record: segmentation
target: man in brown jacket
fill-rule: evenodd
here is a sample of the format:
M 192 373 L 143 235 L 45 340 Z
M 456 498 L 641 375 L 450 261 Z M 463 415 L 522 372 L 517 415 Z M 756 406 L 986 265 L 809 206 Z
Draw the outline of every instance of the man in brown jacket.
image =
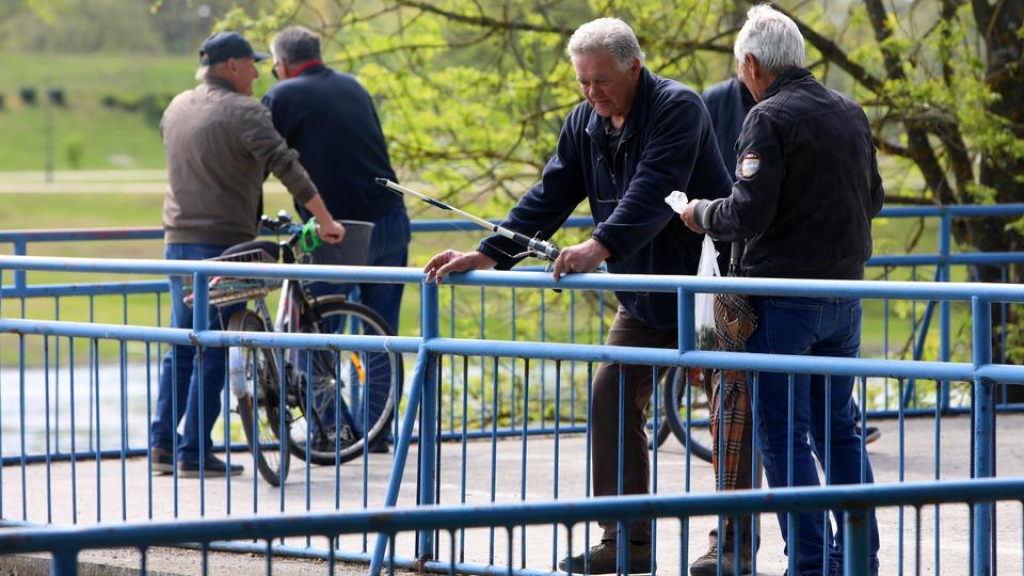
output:
M 321 224 L 318 232 L 322 239 L 333 244 L 341 240 L 345 229 L 333 219 L 297 156 L 273 127 L 270 112 L 252 97 L 254 80 L 260 75 L 254 63 L 270 56 L 256 52 L 240 34 L 223 31 L 206 38 L 200 50 L 200 67 L 196 75 L 204 83 L 177 96 L 166 109 L 160 125 L 168 169 L 168 184 L 163 211 L 166 259 L 191 260 L 215 257 L 234 244 L 252 240 L 257 236 L 262 186 L 266 173 L 273 172 L 298 202 L 306 206 Z M 155 471 L 173 473 L 176 455 L 179 476 L 195 477 L 203 470 L 206 476 L 224 476 L 229 470 L 225 463 L 212 455 L 211 429 L 220 412 L 225 375 L 225 348 L 211 346 L 203 350 L 201 371 L 196 347 L 175 345 L 164 359 L 157 401 L 157 413 L 151 429 L 152 464 Z M 183 303 L 183 282 L 180 276 L 170 277 L 171 327 L 192 329 L 192 311 Z M 221 329 L 239 305 L 211 309 L 210 329 Z M 230 473 L 241 474 L 243 467 L 232 464 Z M 182 418 L 185 426 L 179 438 L 176 433 Z

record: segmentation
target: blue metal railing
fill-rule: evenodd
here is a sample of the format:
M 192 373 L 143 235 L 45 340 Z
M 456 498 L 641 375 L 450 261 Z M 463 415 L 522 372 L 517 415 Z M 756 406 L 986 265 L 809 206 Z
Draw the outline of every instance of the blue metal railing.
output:
M 682 327 L 692 323 L 692 293 L 698 291 L 761 293 L 756 290 L 789 294 L 833 294 L 849 290 L 866 298 L 921 302 L 928 302 L 915 343 L 915 349 L 922 350 L 928 320 L 934 308 L 939 308 L 945 327 L 940 336 L 945 343 L 939 346 L 943 352 L 935 362 L 909 362 L 887 359 L 867 359 L 850 362 L 805 363 L 798 358 L 780 365 L 777 358 L 746 355 L 738 361 L 731 354 L 693 351 L 691 333 L 681 327 L 679 350 L 614 349 L 594 343 L 573 345 L 540 341 L 532 342 L 517 341 L 514 327 L 509 339 L 492 339 L 483 327 L 484 311 L 488 305 L 483 295 L 485 290 L 505 289 L 513 292 L 549 294 L 554 285 L 547 274 L 514 272 L 510 273 L 475 273 L 452 279 L 451 306 L 444 306 L 444 294 L 429 286 L 421 295 L 422 310 L 435 310 L 437 317 L 426 314 L 421 336 L 379 340 L 325 341 L 323 337 L 296 335 L 247 335 L 246 345 L 265 345 L 273 347 L 314 347 L 335 344 L 379 350 L 388 349 L 410 354 L 416 352 L 429 355 L 425 362 L 435 362 L 443 356 L 462 358 L 494 358 L 493 373 L 486 374 L 498 386 L 498 358 L 531 358 L 537 361 L 519 374 L 512 363 L 512 377 L 520 376 L 531 379 L 531 369 L 546 361 L 562 363 L 553 372 L 555 379 L 562 378 L 562 367 L 567 365 L 569 382 L 581 374 L 574 372 L 579 362 L 624 361 L 662 365 L 698 365 L 714 367 L 740 367 L 762 370 L 810 371 L 816 373 L 851 374 L 863 377 L 894 378 L 904 383 L 902 388 L 906 397 L 918 380 L 939 381 L 943 398 L 937 402 L 941 411 L 948 403 L 948 381 L 974 382 L 971 405 L 976 413 L 984 416 L 972 431 L 976 457 L 972 459 L 972 472 L 980 477 L 991 475 L 996 463 L 990 456 L 994 437 L 989 415 L 993 404 L 992 387 L 976 385 L 983 382 L 1021 383 L 1020 367 L 1006 365 L 1005 359 L 986 359 L 984 345 L 991 341 L 993 327 L 975 324 L 969 361 L 952 363 L 949 340 L 949 303 L 954 302 L 970 303 L 974 319 L 994 303 L 1021 302 L 1012 287 L 973 284 L 940 286 L 915 282 L 856 283 L 851 287 L 829 284 L 782 283 L 771 281 L 761 287 L 753 280 L 632 277 L 604 275 L 588 275 L 565 279 L 558 284 L 570 297 L 596 290 L 598 294 L 625 286 L 629 289 L 678 291 L 681 299 Z M 72 456 L 95 458 L 97 486 L 113 487 L 111 483 L 100 484 L 100 455 L 120 457 L 123 479 L 126 458 L 147 454 L 122 427 L 118 432 L 118 449 L 103 449 L 98 425 L 109 416 L 100 409 L 99 396 L 107 385 L 99 373 L 98 348 L 108 341 L 119 347 L 118 389 L 126 388 L 126 345 L 140 341 L 147 347 L 145 357 L 158 356 L 149 352 L 149 345 L 163 343 L 198 344 L 202 346 L 236 344 L 241 341 L 221 333 L 176 331 L 171 329 L 134 326 L 128 323 L 128 303 L 124 299 L 124 324 L 99 324 L 92 322 L 56 322 L 10 318 L 11 302 L 21 303 L 24 317 L 24 298 L 41 296 L 92 294 L 123 294 L 140 286 L 148 286 L 143 291 L 163 292 L 163 279 L 152 281 L 97 284 L 74 284 L 55 287 L 26 286 L 23 291 L 5 285 L 0 294 L 0 333 L 19 334 L 19 369 L 25 370 L 26 342 L 30 347 L 32 338 L 41 338 L 45 348 L 52 340 L 59 346 L 62 338 L 90 341 L 90 366 L 86 385 L 91 395 L 88 404 L 90 451 L 75 450 L 73 434 L 70 454 L 59 449 L 52 453 L 49 445 L 40 455 L 26 454 L 24 436 L 26 379 L 23 374 L 17 382 L 22 389 L 20 411 L 22 449 L 15 455 L 4 449 L 2 462 L 20 466 L 21 516 L 27 520 L 28 495 L 34 488 L 26 477 L 26 468 L 33 462 L 44 462 L 48 471 L 52 463 Z M 161 260 L 124 262 L 111 260 L 4 259 L 0 260 L 0 272 L 12 270 L 16 279 L 31 270 L 70 271 L 81 275 L 94 272 L 125 274 L 193 274 L 198 285 L 205 285 L 204 278 L 224 271 L 205 263 L 173 263 Z M 429 431 L 421 440 L 425 446 L 432 446 L 436 422 L 422 420 L 415 426 L 416 407 L 425 414 L 451 413 L 453 422 L 456 413 L 452 402 L 441 406 L 433 404 L 439 397 L 437 384 L 424 381 L 419 390 L 424 392 L 411 395 L 395 464 L 384 500 L 388 502 L 396 501 L 401 492 L 400 484 L 404 468 L 396 463 L 400 460 L 404 463 L 409 441 L 422 431 Z M 913 266 L 934 265 L 947 271 L 937 271 L 935 278 L 949 280 L 949 266 L 1018 263 L 1024 260 L 1020 254 L 948 254 L 948 242 L 945 256 L 878 257 L 876 263 L 886 266 Z M 441 319 L 455 314 L 440 315 L 440 309 L 454 309 L 456 297 L 454 291 L 480 291 L 481 326 L 479 339 L 455 338 L 454 323 L 450 320 L 453 338 L 441 338 Z M 340 275 L 347 281 L 421 283 L 421 274 L 411 270 L 383 269 L 362 271 L 345 269 Z M 298 270 L 293 266 L 260 267 L 247 271 L 232 266 L 231 270 L 259 276 L 324 278 L 325 272 L 307 267 Z M 424 503 L 432 503 L 436 488 L 432 481 L 438 465 L 429 458 L 419 461 L 419 477 L 428 479 L 419 486 Z M 532 434 L 562 433 L 585 430 L 574 415 L 571 425 L 561 425 L 557 407 L 553 427 L 544 422 L 528 430 Z M 989 508 L 980 505 L 973 529 L 982 535 L 972 545 L 986 550 L 992 544 L 984 540 L 983 521 L 992 515 Z M 412 388 L 427 374 L 434 373 L 435 364 L 417 366 Z M 481 404 L 491 389 L 484 376 L 484 363 L 480 362 Z M 503 431 L 504 435 L 523 434 L 523 451 L 525 460 L 527 425 L 524 420 L 521 432 L 514 428 Z M 422 533 L 421 548 L 416 551 L 416 556 L 430 548 L 436 538 Z M 0 467 L 0 483 L 9 487 L 20 484 L 10 473 L 6 479 Z M 0 517 L 12 517 L 12 508 L 0 498 Z M 126 481 L 122 479 L 120 499 L 122 511 L 127 508 Z M 501 408 L 495 392 L 486 407 L 496 413 Z M 481 431 L 480 436 L 494 440 L 500 435 L 493 425 L 489 431 Z M 524 391 L 520 414 L 523 419 L 528 411 L 529 398 Z M 903 417 L 912 413 L 901 406 L 886 413 Z M 122 396 L 118 404 L 118 412 L 124 421 L 125 401 Z M 554 405 L 561 406 L 558 394 L 564 387 L 556 384 Z M 538 381 L 552 376 L 548 370 L 540 369 Z M 11 388 L 10 377 L 0 383 L 0 388 Z M 110 516 L 103 517 L 97 510 L 96 521 L 108 521 Z M 308 495 L 312 488 L 307 474 L 305 490 Z M 953 218 L 954 210 L 942 213 L 942 218 Z M 282 489 L 279 495 L 282 510 L 286 492 Z M 542 398 L 549 386 L 540 386 L 539 394 Z M 73 356 L 66 361 L 69 367 L 76 365 Z M 520 471 L 525 486 L 526 465 Z M 44 389 L 49 394 L 52 383 L 46 382 Z M 436 225 L 445 229 L 451 223 L 441 222 Z M 547 300 L 542 295 L 540 302 L 542 311 Z M 361 557 L 369 559 L 372 555 L 364 550 Z M 53 388 L 57 392 L 63 388 L 55 382 Z M 604 340 L 600 331 L 595 343 Z M 4 355 L 8 360 L 12 357 L 9 349 Z M 448 393 L 454 393 L 456 387 L 452 384 Z M 521 309 L 515 309 L 518 315 L 525 316 Z M 68 351 L 73 354 L 74 346 L 69 344 Z M 512 398 L 511 406 L 521 405 Z M 73 420 L 76 411 L 72 408 L 70 413 Z M 918 413 L 930 413 L 926 407 Z M 936 448 L 937 460 L 940 449 L 937 442 Z M 74 419 L 70 428 L 76 432 Z M 44 521 L 38 516 L 31 516 L 37 521 Z M 49 379 L 50 369 L 43 371 Z M 572 386 L 568 389 L 575 393 L 577 388 Z M 51 522 L 49 511 L 45 522 Z M 46 438 L 51 435 L 48 424 Z M 502 380 L 509 375 L 502 371 Z M 936 463 L 936 478 L 940 477 Z M 492 470 L 492 478 L 499 472 Z
M 913 361 L 885 359 L 814 359 L 693 350 L 693 295 L 697 292 L 728 292 L 763 295 L 829 296 L 971 302 L 974 313 L 983 317 L 993 302 L 1024 303 L 1024 294 L 1015 286 L 977 284 L 888 282 L 785 281 L 762 279 L 667 277 L 589 274 L 568 277 L 555 284 L 548 274 L 533 272 L 473 272 L 446 281 L 457 286 L 547 290 L 558 285 L 563 291 L 596 290 L 676 291 L 680 296 L 680 348 L 673 350 L 613 347 L 581 344 L 439 337 L 440 299 L 436 286 L 425 286 L 421 293 L 422 337 L 357 337 L 299 334 L 254 334 L 180 330 L 126 325 L 42 321 L 17 318 L 0 318 L 0 332 L 29 336 L 103 339 L 217 346 L 233 345 L 313 348 L 339 345 L 358 349 L 385 350 L 419 354 L 399 434 L 384 504 L 397 505 L 411 439 L 419 416 L 420 456 L 417 490 L 419 504 L 433 504 L 437 493 L 436 464 L 432 459 L 434 440 L 428 431 L 435 430 L 438 421 L 436 363 L 443 355 L 524 358 L 571 362 L 618 362 L 667 366 L 676 365 L 824 374 L 972 381 L 975 386 L 974 413 L 988 415 L 994 406 L 989 382 L 1024 383 L 1024 368 L 991 362 L 990 347 L 992 325 L 976 321 L 973 326 L 974 355 L 970 362 Z M 194 274 L 199 293 L 205 290 L 204 278 L 229 271 L 219 262 L 198 262 L 2 257 L 0 270 L 64 270 L 79 273 Z M 371 282 L 422 282 L 420 272 L 406 269 L 364 269 L 232 264 L 230 273 L 264 277 Z M 972 433 L 975 441 L 974 475 L 984 477 L 992 473 L 993 432 L 986 423 L 977 423 Z M 990 550 L 991 509 L 979 505 L 975 511 L 975 532 L 972 543 L 976 550 Z M 423 530 L 413 558 L 434 554 L 435 537 Z M 386 534 L 379 537 L 371 559 L 380 567 L 388 541 Z M 24 458 L 21 462 L 23 515 L 27 494 Z M 124 463 L 127 456 L 126 444 L 122 441 L 122 503 L 125 499 Z M 376 525 L 365 525 L 363 529 L 376 531 Z M 761 499 L 770 499 L 770 493 L 761 493 Z
M 49 552 L 53 555 L 52 572 L 55 576 L 77 575 L 77 557 L 80 551 L 124 547 L 138 548 L 144 554 L 152 546 L 194 544 L 223 549 L 210 544 L 223 541 L 259 540 L 268 544 L 231 545 L 234 550 L 268 555 L 267 575 L 271 573 L 268 550 L 270 542 L 283 537 L 359 534 L 371 527 L 389 540 L 406 531 L 454 531 L 472 527 L 497 528 L 543 524 L 570 527 L 577 523 L 611 518 L 623 522 L 644 518 L 678 519 L 683 522 L 695 517 L 729 514 L 790 512 L 845 509 L 846 550 L 844 574 L 869 574 L 866 547 L 850 545 L 869 539 L 863 516 L 872 509 L 895 506 L 916 508 L 947 503 L 964 503 L 978 507 L 1001 501 L 1019 502 L 1024 489 L 1024 480 L 986 480 L 859 487 L 797 488 L 774 490 L 771 499 L 757 492 L 709 494 L 534 502 L 524 505 L 450 506 L 398 510 L 391 508 L 341 514 L 323 513 L 178 522 L 137 523 L 93 528 L 25 528 L 0 534 L 0 554 Z M 469 564 L 431 559 L 404 559 L 388 557 L 389 569 L 400 568 L 462 574 L 511 573 L 485 570 Z M 334 574 L 336 560 L 366 561 L 365 555 L 351 555 L 329 548 L 314 556 L 328 560 L 327 571 Z M 975 574 L 988 573 L 980 559 L 970 567 Z M 517 571 L 521 574 L 548 574 L 548 571 Z M 685 564 L 662 569 L 685 571 Z

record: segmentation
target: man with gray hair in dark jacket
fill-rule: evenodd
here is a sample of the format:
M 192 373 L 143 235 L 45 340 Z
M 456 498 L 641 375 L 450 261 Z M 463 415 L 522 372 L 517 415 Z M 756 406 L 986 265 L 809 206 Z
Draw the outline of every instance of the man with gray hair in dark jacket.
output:
M 333 215 L 346 220 L 366 221 L 374 224 L 366 264 L 374 266 L 406 267 L 411 232 L 409 219 L 402 197 L 376 184 L 375 178 L 396 180 L 380 120 L 371 95 L 355 76 L 332 69 L 322 61 L 320 37 L 305 27 L 291 26 L 277 33 L 271 42 L 274 76 L 280 80 L 262 97 L 262 102 L 271 112 L 274 125 L 289 145 L 299 153 L 303 164 Z M 343 294 L 351 297 L 357 291 L 359 300 L 378 313 L 395 333 L 399 332 L 400 309 L 404 283 L 367 283 L 357 284 L 314 283 L 309 288 L 314 295 Z M 375 421 L 384 404 L 390 383 L 390 374 L 377 370 L 368 381 L 369 396 L 368 421 Z M 368 447 L 371 452 L 388 452 L 387 442 L 383 438 Z M 296 206 L 305 219 L 310 213 L 296 201 Z M 361 428 L 363 414 L 356 414 L 356 422 Z
M 554 264 L 555 279 L 570 273 L 592 272 L 604 262 L 611 273 L 693 275 L 699 265 L 702 237 L 687 230 L 663 199 L 674 189 L 691 191 L 711 199 L 726 197 L 731 180 L 723 164 L 708 113 L 699 95 L 681 83 L 657 76 L 644 67 L 644 55 L 630 26 L 616 18 L 601 18 L 579 26 L 568 43 L 568 52 L 585 100 L 574 108 L 563 124 L 554 156 L 547 162 L 539 182 L 518 201 L 501 225 L 517 232 L 546 239 L 552 236 L 583 200 L 588 202 L 595 226 L 590 239 L 563 249 Z M 600 365 L 594 376 L 591 409 L 593 495 L 648 494 L 650 481 L 645 409 L 650 400 L 655 379 L 651 366 L 607 364 Z M 619 307 L 606 341 L 608 346 L 677 347 L 677 296 L 673 293 L 618 291 Z M 651 525 L 647 520 L 635 522 L 621 532 L 616 522 L 601 522 L 601 542 L 589 550 L 559 561 L 560 570 L 591 574 L 652 572 Z M 473 253 L 446 251 L 433 257 L 424 268 L 428 281 L 440 281 L 450 273 L 491 268 L 508 269 L 516 263 L 521 249 L 511 241 L 495 235 L 484 240 Z M 617 566 L 618 546 L 628 546 L 625 566 Z M 618 441 L 620 408 L 623 414 L 623 441 Z M 625 406 L 619 406 L 620 385 L 624 387 Z M 619 458 L 623 464 L 619 483 Z
M 860 106 L 847 96 L 821 85 L 804 66 L 804 41 L 793 20 L 764 4 L 751 9 L 734 45 L 738 76 L 758 102 L 746 116 L 737 143 L 737 179 L 728 198 L 692 201 L 679 217 L 692 229 L 726 241 L 747 240 L 741 266 L 744 274 L 757 277 L 861 280 L 872 250 L 871 221 L 881 209 L 884 195 L 870 124 Z M 814 458 L 823 466 L 830 485 L 873 483 L 872 467 L 856 430 L 852 376 L 796 374 L 793 382 L 792 415 L 790 419 L 789 374 L 761 372 L 753 397 L 760 425 L 756 436 L 770 487 L 820 485 Z M 860 299 L 844 297 L 813 298 L 752 296 L 748 300 L 760 321 L 746 343 L 746 352 L 855 358 L 859 353 L 862 309 Z M 836 574 L 844 559 L 842 514 L 835 510 L 837 532 L 833 538 L 831 523 L 818 511 L 778 517 L 784 539 L 790 520 L 797 520 L 797 542 L 786 541 L 791 566 L 804 575 Z M 871 534 L 868 560 L 872 574 L 878 574 L 879 539 L 874 511 L 869 512 Z M 792 473 L 788 469 L 792 439 Z

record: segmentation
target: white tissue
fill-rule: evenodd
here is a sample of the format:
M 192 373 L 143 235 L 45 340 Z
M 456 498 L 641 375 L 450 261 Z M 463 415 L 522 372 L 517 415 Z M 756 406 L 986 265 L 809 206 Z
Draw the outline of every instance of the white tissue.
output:
M 665 197 L 665 202 L 677 213 L 681 214 L 688 203 L 688 199 L 685 192 L 675 190 Z

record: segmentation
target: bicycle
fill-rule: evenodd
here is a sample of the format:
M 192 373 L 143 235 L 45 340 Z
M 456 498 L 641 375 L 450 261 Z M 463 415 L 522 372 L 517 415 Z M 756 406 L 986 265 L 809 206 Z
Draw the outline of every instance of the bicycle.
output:
M 237 401 L 236 409 L 259 473 L 271 485 L 278 486 L 287 479 L 291 454 L 319 465 L 338 465 L 365 454 L 373 443 L 384 438 L 394 418 L 403 387 L 403 365 L 400 353 L 331 349 L 276 349 L 234 345 L 228 351 L 229 381 Z M 306 281 L 221 277 L 210 280 L 210 305 L 220 305 L 245 301 L 253 304 L 233 314 L 227 324 L 227 331 L 252 332 L 340 333 L 382 336 L 395 335 L 389 325 L 373 310 L 342 295 L 312 296 Z M 320 245 L 313 219 L 304 225 L 294 223 L 283 209 L 276 218 L 262 217 L 262 228 L 289 236 L 280 242 L 256 240 L 232 247 L 214 261 L 357 264 L 365 262 L 372 223 L 343 221 L 347 230 L 345 240 L 336 245 Z M 278 288 L 282 289 L 275 316 L 271 316 L 266 296 Z
M 709 407 L 703 384 L 703 379 L 712 377 L 711 371 L 698 368 L 669 367 L 662 382 L 656 389 L 652 403 L 648 408 L 648 446 L 652 449 L 656 446 L 662 446 L 669 436 L 673 435 L 696 457 L 708 463 L 712 463 L 712 450 L 714 439 L 710 430 L 710 416 Z M 659 402 L 657 423 L 653 421 L 654 413 L 653 402 Z M 668 404 L 664 403 L 666 398 L 672 401 Z

